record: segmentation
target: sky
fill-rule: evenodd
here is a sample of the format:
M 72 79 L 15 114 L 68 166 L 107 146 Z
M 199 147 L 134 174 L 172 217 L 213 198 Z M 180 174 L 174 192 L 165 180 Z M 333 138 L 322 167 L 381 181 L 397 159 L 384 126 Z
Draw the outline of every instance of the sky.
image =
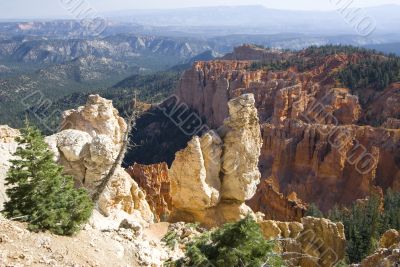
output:
M 77 3 L 81 1 L 90 6 L 95 10 L 99 12 L 103 12 L 128 9 L 160 9 L 177 8 L 207 6 L 240 5 L 262 5 L 268 8 L 299 10 L 331 10 L 335 9 L 335 3 L 342 1 L 354 1 L 354 6 L 364 7 L 388 4 L 400 4 L 400 0 L 277 0 L 204 0 L 200 1 L 196 0 L 0 0 L 0 19 L 25 18 L 64 18 L 68 17 L 70 13 L 65 8 L 70 3 Z

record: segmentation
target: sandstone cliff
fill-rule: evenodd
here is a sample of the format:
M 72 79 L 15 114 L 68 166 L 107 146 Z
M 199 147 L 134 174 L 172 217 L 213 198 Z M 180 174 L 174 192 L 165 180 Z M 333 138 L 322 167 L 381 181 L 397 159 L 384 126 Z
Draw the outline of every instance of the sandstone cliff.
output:
M 113 165 L 122 146 L 123 138 L 127 128 L 125 121 L 119 116 L 117 110 L 113 108 L 111 101 L 104 99 L 97 95 L 90 95 L 86 105 L 63 113 L 63 130 L 55 135 L 47 137 L 46 140 L 54 152 L 59 163 L 65 167 L 65 173 L 73 176 L 77 186 L 88 188 L 89 193 L 93 193 L 101 180 L 106 176 Z M 107 218 L 108 222 L 102 225 L 104 221 L 96 211 L 91 222 L 97 227 L 118 227 L 120 222 L 124 219 L 129 219 L 140 223 L 153 222 L 153 216 L 143 193 L 137 184 L 122 167 L 117 166 L 115 172 L 105 190 L 101 195 L 97 205 L 98 211 Z
M 189 142 L 188 147 L 178 152 L 172 165 L 169 173 L 171 181 L 172 211 L 171 220 L 182 220 L 188 222 L 199 222 L 207 226 L 219 225 L 226 222 L 235 221 L 253 211 L 243 203 L 254 195 L 261 175 L 258 170 L 258 159 L 261 146 L 261 137 L 257 114 L 254 104 L 254 95 L 248 94 L 231 100 L 228 104 L 229 116 L 218 132 L 212 131 L 208 132 L 201 137 L 196 136 Z
M 291 207 L 289 203 L 283 200 L 293 193 L 297 193 L 298 198 L 309 203 L 316 202 L 323 210 L 327 210 L 337 203 L 348 204 L 357 199 L 366 197 L 377 185 L 385 190 L 390 187 L 400 191 L 400 167 L 399 163 L 400 143 L 400 134 L 397 119 L 400 114 L 396 100 L 400 95 L 398 84 L 394 84 L 382 92 L 372 92 L 368 90 L 361 96 L 364 106 L 357 96 L 353 95 L 349 89 L 338 87 L 333 75 L 350 62 L 356 62 L 358 55 L 335 54 L 321 58 L 310 58 L 316 67 L 300 71 L 293 66 L 285 70 L 271 70 L 267 68 L 251 69 L 251 61 L 223 61 L 197 62 L 184 75 L 176 93 L 180 100 L 198 112 L 212 128 L 219 128 L 228 116 L 228 101 L 244 93 L 253 93 L 262 130 L 263 146 L 259 162 L 262 180 L 269 180 L 278 195 L 274 198 L 265 195 L 266 189 L 260 187 L 254 201 L 249 202 L 256 211 L 262 211 L 268 213 L 275 208 L 275 214 L 269 219 L 276 218 L 289 220 L 298 219 L 297 211 Z M 299 53 L 300 58 L 310 57 Z M 372 100 L 365 105 L 368 96 Z M 283 193 L 282 198 L 278 197 L 279 193 Z M 263 203 L 268 199 L 273 202 Z M 370 124 L 365 127 L 360 124 Z
M 271 220 L 286 221 L 300 221 L 302 217 L 304 217 L 305 213 L 307 210 L 307 204 L 297 198 L 297 194 L 294 192 L 288 196 L 286 196 L 278 191 L 274 186 L 271 181 L 267 180 L 263 180 L 260 184 L 257 189 L 255 196 L 246 202 L 252 209 L 252 210 L 261 212 L 266 216 L 264 217 Z
M 263 125 L 263 136 L 264 142 L 260 164 L 262 171 L 263 177 L 268 177 L 279 191 L 288 194 L 296 192 L 299 198 L 311 203 L 315 202 L 324 210 L 331 208 L 334 203 L 349 204 L 358 199 L 365 198 L 377 186 L 384 188 L 392 187 L 399 190 L 400 170 L 397 159 L 400 147 L 400 131 L 364 126 L 332 126 L 312 125 L 296 120 L 287 120 L 284 125 L 277 126 L 270 124 Z

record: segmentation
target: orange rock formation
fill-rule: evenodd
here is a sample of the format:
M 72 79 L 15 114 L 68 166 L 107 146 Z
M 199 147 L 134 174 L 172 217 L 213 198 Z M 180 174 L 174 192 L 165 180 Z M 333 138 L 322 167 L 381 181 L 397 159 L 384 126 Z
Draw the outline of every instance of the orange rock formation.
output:
M 158 164 L 150 165 L 145 165 L 135 164 L 127 169 L 128 172 L 131 176 L 138 184 L 141 189 L 145 191 L 146 195 L 146 199 L 150 206 L 158 222 L 167 220 L 169 216 L 171 208 L 170 184 L 170 180 L 168 176 L 168 167 L 166 163 L 162 163 Z
M 270 180 L 269 184 L 261 183 L 258 192 L 250 204 L 257 211 L 274 212 L 273 217 L 283 220 L 288 219 L 297 221 L 303 210 L 286 199 L 294 191 L 299 198 L 309 203 L 314 202 L 324 210 L 331 208 L 335 203 L 348 204 L 357 199 L 366 197 L 377 186 L 386 189 L 390 186 L 400 191 L 400 134 L 398 118 L 400 114 L 398 102 L 400 98 L 400 84 L 394 84 L 382 92 L 374 92 L 372 99 L 367 106 L 361 106 L 358 97 L 351 94 L 350 90 L 339 86 L 332 75 L 351 62 L 355 62 L 360 56 L 354 55 L 336 54 L 319 59 L 317 67 L 301 72 L 292 67 L 284 71 L 273 71 L 263 68 L 253 71 L 251 67 L 252 61 L 225 60 L 195 63 L 193 67 L 185 73 L 176 91 L 181 100 L 207 120 L 208 125 L 214 128 L 220 127 L 228 114 L 227 101 L 244 93 L 253 93 L 262 127 L 263 145 L 259 166 L 263 180 Z M 275 189 L 284 194 L 283 196 L 269 188 L 270 183 Z M 372 122 L 374 116 L 379 120 L 377 126 Z M 370 125 L 361 127 L 361 123 Z M 308 57 L 300 54 L 299 57 Z

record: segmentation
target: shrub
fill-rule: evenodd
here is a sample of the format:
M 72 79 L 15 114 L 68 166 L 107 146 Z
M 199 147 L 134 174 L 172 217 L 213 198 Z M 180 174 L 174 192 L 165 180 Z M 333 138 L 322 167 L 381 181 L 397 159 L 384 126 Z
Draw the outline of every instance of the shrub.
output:
M 86 191 L 82 189 L 75 189 L 72 177 L 63 175 L 63 168 L 57 165 L 53 159 L 54 155 L 49 150 L 40 131 L 28 125 L 22 131 L 22 136 L 17 139 L 19 146 L 15 154 L 17 159 L 11 161 L 12 165 L 6 177 L 7 193 L 9 201 L 5 203 L 3 212 L 7 218 L 11 218 L 15 220 L 27 222 L 30 230 L 35 231 L 49 230 L 55 234 L 64 235 L 71 235 L 79 230 L 80 226 L 89 219 L 93 206 L 92 202 Z
M 177 266 L 204 266 L 227 267 L 262 266 L 267 263 L 270 266 L 283 266 L 281 257 L 273 253 L 275 243 L 265 240 L 258 224 L 251 217 L 247 217 L 236 223 L 229 223 L 213 231 L 205 233 L 199 238 L 188 246 L 186 253 L 186 260 L 181 260 L 176 263 Z

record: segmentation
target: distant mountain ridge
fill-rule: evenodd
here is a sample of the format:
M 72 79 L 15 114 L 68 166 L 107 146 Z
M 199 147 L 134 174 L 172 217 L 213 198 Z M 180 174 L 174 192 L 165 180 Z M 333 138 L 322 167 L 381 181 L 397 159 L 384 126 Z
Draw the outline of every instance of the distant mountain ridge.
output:
M 270 9 L 263 6 L 218 6 L 214 7 L 204 7 L 160 10 L 128 10 L 117 12 L 106 13 L 103 15 L 113 20 L 137 23 L 142 25 L 161 26 L 194 27 L 217 26 L 244 27 L 263 28 L 266 33 L 290 32 L 317 33 L 343 33 L 347 34 L 354 33 L 354 28 L 347 23 L 340 11 L 306 11 L 288 10 Z M 400 20 L 398 16 L 400 9 L 400 5 L 382 5 L 373 7 L 364 8 L 355 16 L 372 17 L 377 23 L 376 30 L 379 33 L 396 32 L 400 25 Z M 350 5 L 343 13 L 351 18 L 352 14 L 357 8 Z M 335 7 L 332 3 L 332 7 L 339 9 L 344 5 L 342 3 Z M 363 20 L 359 17 L 358 20 Z

